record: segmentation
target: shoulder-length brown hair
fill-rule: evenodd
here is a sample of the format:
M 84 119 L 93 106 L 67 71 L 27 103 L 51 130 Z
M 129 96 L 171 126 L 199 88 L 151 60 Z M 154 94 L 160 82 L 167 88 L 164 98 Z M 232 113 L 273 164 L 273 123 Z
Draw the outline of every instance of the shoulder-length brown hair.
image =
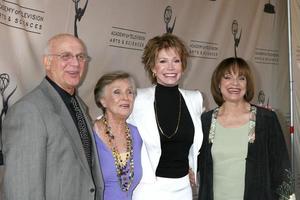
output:
M 248 64 L 244 59 L 237 57 L 232 57 L 222 60 L 214 71 L 212 75 L 211 82 L 211 92 L 214 99 L 217 105 L 221 106 L 224 102 L 224 100 L 221 93 L 219 88 L 222 77 L 227 73 L 231 73 L 232 72 L 237 73 L 238 71 L 239 75 L 245 76 L 247 82 L 246 87 L 246 94 L 244 95 L 244 99 L 248 102 L 249 102 L 253 99 L 254 95 L 254 78 L 251 70 Z
M 156 81 L 156 77 L 153 76 L 152 69 L 154 68 L 156 59 L 160 50 L 164 49 L 175 48 L 175 49 L 179 55 L 182 63 L 182 68 L 183 72 L 186 69 L 187 65 L 187 59 L 189 55 L 188 51 L 183 41 L 178 37 L 174 35 L 169 33 L 166 33 L 161 36 L 157 36 L 149 40 L 146 45 L 142 56 L 142 62 L 144 65 L 145 70 L 147 73 L 152 83 L 154 84 L 158 81 Z

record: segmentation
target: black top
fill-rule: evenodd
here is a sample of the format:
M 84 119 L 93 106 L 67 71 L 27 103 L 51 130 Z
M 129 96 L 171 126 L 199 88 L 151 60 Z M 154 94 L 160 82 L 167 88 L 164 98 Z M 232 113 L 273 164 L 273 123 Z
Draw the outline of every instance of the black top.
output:
M 278 192 L 282 189 L 285 183 L 289 183 L 288 174 L 286 170 L 290 170 L 290 163 L 285 141 L 279 122 L 275 113 L 269 110 L 263 108 L 257 107 L 255 134 L 255 139 L 253 143 L 248 143 L 248 150 L 246 160 L 246 164 L 244 196 L 243 200 L 278 200 L 279 196 Z M 211 150 L 213 144 L 209 143 L 209 132 L 211 124 L 213 111 L 208 111 L 210 112 L 203 113 L 201 117 L 203 133 L 204 134 L 203 141 L 198 160 L 198 164 L 200 172 L 200 177 L 199 200 L 213 200 L 213 162 Z
M 157 123 L 160 134 L 161 149 L 162 151 L 160 159 L 158 166 L 156 170 L 156 176 L 162 177 L 173 178 L 178 178 L 186 176 L 188 173 L 189 167 L 188 156 L 190 148 L 193 142 L 194 134 L 194 125 L 191 117 L 183 97 L 178 90 L 178 86 L 170 87 L 166 87 L 162 85 L 157 84 L 155 92 L 155 101 L 156 105 L 154 105 L 156 116 L 159 123 Z M 176 129 L 177 125 L 178 125 L 178 129 L 175 135 L 174 132 Z M 180 107 L 181 106 L 181 113 L 179 116 Z M 180 121 L 178 122 L 178 117 L 180 117 Z M 181 100 L 181 104 L 179 107 L 179 104 Z M 161 129 L 163 132 L 162 134 Z M 168 137 L 164 136 L 167 135 Z
M 48 77 L 46 75 L 46 80 L 51 84 L 61 97 L 68 109 L 71 115 L 73 120 L 76 125 L 78 130 L 79 130 L 77 125 L 78 123 L 77 121 L 75 112 L 71 105 L 71 98 L 74 97 L 75 97 L 75 91 L 73 95 L 71 95 L 60 87 L 53 81 Z
M 75 124 L 79 134 L 89 165 L 91 168 L 92 158 L 91 160 L 92 148 L 91 137 L 87 129 L 87 123 L 84 118 L 83 115 L 82 111 L 79 106 L 79 104 L 75 96 L 75 91 L 73 95 L 71 95 L 60 87 L 53 81 L 48 77 L 46 75 L 46 80 L 51 84 L 61 97 L 69 111 Z M 71 102 L 72 98 L 76 103 L 77 111 L 77 118 L 76 115 L 76 111 L 74 106 Z

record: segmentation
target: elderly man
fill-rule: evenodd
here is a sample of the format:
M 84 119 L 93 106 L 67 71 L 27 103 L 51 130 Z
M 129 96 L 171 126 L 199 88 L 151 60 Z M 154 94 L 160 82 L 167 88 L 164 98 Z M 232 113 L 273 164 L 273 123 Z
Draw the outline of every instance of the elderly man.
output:
M 89 60 L 84 42 L 70 34 L 59 34 L 49 39 L 43 62 L 46 72 L 46 76 L 42 82 L 31 92 L 25 96 L 11 107 L 6 116 L 3 126 L 3 137 L 5 170 L 3 192 L 5 200 L 102 200 L 103 186 L 103 182 L 93 138 L 90 122 L 86 112 L 86 108 L 82 100 L 77 96 L 76 89 L 80 82 L 86 66 Z

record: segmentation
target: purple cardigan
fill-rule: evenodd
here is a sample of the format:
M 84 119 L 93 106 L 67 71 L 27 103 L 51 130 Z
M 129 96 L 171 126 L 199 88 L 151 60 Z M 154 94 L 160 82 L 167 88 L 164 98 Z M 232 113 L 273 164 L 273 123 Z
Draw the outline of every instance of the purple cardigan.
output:
M 103 143 L 95 132 L 94 135 L 98 153 L 98 157 L 99 159 L 102 172 L 104 181 L 104 200 L 114 200 L 118 199 L 127 200 L 131 200 L 133 191 L 136 187 L 140 180 L 142 176 L 141 157 L 141 152 L 142 140 L 136 127 L 130 124 L 128 124 L 133 141 L 134 171 L 134 178 L 131 186 L 128 192 L 122 192 L 120 185 L 119 180 L 116 173 L 116 168 L 114 164 L 114 159 L 112 155 L 112 151 Z

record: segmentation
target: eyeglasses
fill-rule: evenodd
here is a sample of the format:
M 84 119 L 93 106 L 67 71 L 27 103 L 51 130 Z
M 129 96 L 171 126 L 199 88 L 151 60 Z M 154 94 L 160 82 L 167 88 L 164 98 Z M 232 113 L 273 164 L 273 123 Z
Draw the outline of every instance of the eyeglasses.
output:
M 91 59 L 91 57 L 83 53 L 82 53 L 75 55 L 74 55 L 71 53 L 65 52 L 67 53 L 55 54 L 48 54 L 48 56 L 56 56 L 60 59 L 65 62 L 68 62 L 71 61 L 75 56 L 76 58 L 79 62 L 89 62 Z

